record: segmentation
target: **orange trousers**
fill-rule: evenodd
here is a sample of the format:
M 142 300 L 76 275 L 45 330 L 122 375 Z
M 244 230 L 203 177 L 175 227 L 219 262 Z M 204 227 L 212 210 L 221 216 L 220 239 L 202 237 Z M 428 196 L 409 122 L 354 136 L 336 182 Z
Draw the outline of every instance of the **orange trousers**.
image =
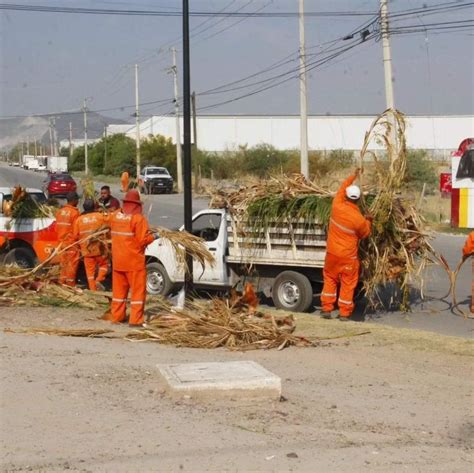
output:
M 96 282 L 101 282 L 105 280 L 108 269 L 108 259 L 103 256 L 83 256 L 84 263 L 87 280 L 89 289 L 95 291 L 97 290 Z
M 144 321 L 144 312 L 146 293 L 146 270 L 144 267 L 142 270 L 125 272 L 113 270 L 112 277 L 112 290 L 113 294 L 111 310 L 112 322 L 119 323 L 125 320 L 126 316 L 126 307 L 127 297 L 130 289 L 131 294 L 130 298 L 131 312 L 129 320 L 129 324 L 134 325 L 142 324 Z
M 64 284 L 72 287 L 76 286 L 76 280 L 78 267 L 80 259 L 80 253 L 78 249 L 72 248 L 63 253 L 60 257 L 60 276 L 59 280 L 61 284 Z
M 332 311 L 335 308 L 336 298 L 338 303 L 340 316 L 345 317 L 350 317 L 354 309 L 353 297 L 359 278 L 359 270 L 360 264 L 358 259 L 342 259 L 328 253 L 325 260 L 325 264 L 323 272 L 324 282 L 323 290 L 321 296 L 322 310 L 326 312 Z M 340 285 L 339 292 L 339 298 L 337 299 L 337 293 L 338 285 Z
M 474 256 L 470 258 L 472 258 L 472 273 L 471 298 L 471 313 L 473 313 L 474 315 Z

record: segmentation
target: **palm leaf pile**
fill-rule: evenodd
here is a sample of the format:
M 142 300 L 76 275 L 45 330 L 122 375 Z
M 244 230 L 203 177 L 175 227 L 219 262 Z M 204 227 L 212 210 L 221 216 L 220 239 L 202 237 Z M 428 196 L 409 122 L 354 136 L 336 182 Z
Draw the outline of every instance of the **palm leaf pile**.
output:
M 108 303 L 107 299 L 102 295 L 76 288 L 60 285 L 58 281 L 59 267 L 42 268 L 41 270 L 35 272 L 8 265 L 0 267 L 0 306 L 41 306 L 70 307 L 88 309 L 104 309 Z
M 57 209 L 56 207 L 50 205 L 38 203 L 26 190 L 26 189 L 20 186 L 16 186 L 13 190 L 11 200 L 8 200 L 3 203 L 3 212 L 6 217 L 11 217 L 11 221 L 34 218 L 53 218 Z
M 407 163 L 404 116 L 396 110 L 387 110 L 374 120 L 365 137 L 360 154 L 360 167 L 369 156 L 373 170 L 370 183 L 361 183 L 366 191 L 370 191 L 361 201 L 362 213 L 370 213 L 374 218 L 372 235 L 361 244 L 360 252 L 362 263 L 361 281 L 370 306 L 375 307 L 385 305 L 386 295 L 382 289 L 389 287 L 392 293 L 388 298 L 403 310 L 409 310 L 410 285 L 416 281 L 422 286 L 422 276 L 424 267 L 436 258 L 422 220 L 415 206 L 402 195 Z M 321 182 L 308 182 L 301 174 L 287 177 L 276 177 L 253 186 L 230 190 L 220 189 L 213 192 L 210 206 L 216 208 L 227 208 L 238 220 L 247 222 L 257 234 L 275 224 L 285 226 L 289 221 L 304 220 L 310 232 L 312 224 L 317 223 L 327 228 L 334 193 Z M 386 149 L 382 158 L 368 148 L 374 142 Z
M 133 341 L 145 341 L 176 345 L 180 347 L 201 348 L 212 348 L 225 347 L 230 350 L 247 350 L 276 348 L 280 350 L 290 345 L 305 346 L 315 346 L 317 342 L 293 334 L 295 327 L 295 322 L 292 315 L 280 317 L 263 313 L 255 310 L 244 302 L 240 296 L 229 299 L 214 298 L 210 301 L 195 300 L 190 302 L 182 309 L 176 308 L 165 302 L 153 306 L 158 315 L 150 321 L 146 329 L 138 330 L 129 333 L 126 338 Z

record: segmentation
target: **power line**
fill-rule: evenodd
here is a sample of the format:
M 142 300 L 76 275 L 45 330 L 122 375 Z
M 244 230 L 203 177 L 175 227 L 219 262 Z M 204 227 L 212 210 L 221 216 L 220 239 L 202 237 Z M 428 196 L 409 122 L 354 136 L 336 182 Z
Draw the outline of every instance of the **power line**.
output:
M 91 15 L 113 15 L 136 16 L 182 17 L 181 11 L 145 10 L 101 8 L 66 7 L 62 6 L 32 5 L 1 3 L 0 10 L 20 11 L 44 13 L 90 14 Z M 248 17 L 271 18 L 291 18 L 298 17 L 298 12 L 263 12 L 253 13 L 236 11 L 232 13 L 219 11 L 195 11 L 188 14 L 193 17 Z M 351 11 L 314 11 L 306 12 L 304 16 L 311 17 L 338 17 L 342 16 L 349 17 L 373 16 L 376 12 L 364 12 L 353 10 Z

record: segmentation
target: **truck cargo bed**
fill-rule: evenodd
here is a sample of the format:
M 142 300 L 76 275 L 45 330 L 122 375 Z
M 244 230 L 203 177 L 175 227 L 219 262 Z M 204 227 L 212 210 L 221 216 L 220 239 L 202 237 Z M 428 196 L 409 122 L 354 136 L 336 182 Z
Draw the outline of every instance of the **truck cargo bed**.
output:
M 233 217 L 227 216 L 228 249 L 229 253 L 226 260 L 228 263 L 278 265 L 305 267 L 315 267 L 320 268 L 324 266 L 324 260 L 326 252 L 326 233 L 322 225 L 318 223 L 309 223 L 302 220 L 288 222 L 284 224 L 276 222 L 265 228 L 257 228 L 246 221 L 239 221 Z

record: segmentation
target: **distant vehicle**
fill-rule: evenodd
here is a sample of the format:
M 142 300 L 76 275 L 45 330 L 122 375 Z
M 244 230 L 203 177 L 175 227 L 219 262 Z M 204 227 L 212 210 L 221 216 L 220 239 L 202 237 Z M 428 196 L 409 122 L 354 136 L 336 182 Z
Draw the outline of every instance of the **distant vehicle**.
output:
M 44 182 L 43 190 L 47 194 L 48 198 L 55 197 L 66 197 L 67 192 L 77 191 L 77 185 L 73 178 L 69 174 L 63 173 L 57 174 L 49 174 Z
M 40 160 L 36 156 L 32 155 L 23 155 L 22 160 L 22 166 L 24 169 L 31 170 L 38 170 L 40 164 Z
M 7 264 L 15 263 L 22 267 L 28 268 L 35 267 L 39 260 L 41 262 L 48 258 L 57 246 L 59 242 L 57 236 L 55 218 L 39 218 L 15 220 L 3 213 L 4 203 L 12 199 L 12 189 L 7 187 L 0 187 L 0 261 Z M 47 199 L 44 193 L 39 189 L 33 189 L 27 188 L 26 190 L 35 201 L 39 203 L 44 203 Z
M 39 171 L 46 171 L 47 168 L 45 167 L 47 166 L 41 163 L 39 164 L 38 165 L 38 166 L 36 170 Z
M 51 156 L 47 157 L 47 165 L 46 167 L 49 172 L 54 173 L 67 173 L 68 169 L 68 158 L 64 156 Z
M 171 193 L 173 189 L 173 179 L 169 172 L 165 167 L 147 166 L 142 171 L 139 177 L 140 190 L 146 194 L 152 194 L 156 192 L 160 192 Z
M 18 167 L 20 167 L 20 163 L 17 161 L 10 161 L 9 164 L 9 166 Z

